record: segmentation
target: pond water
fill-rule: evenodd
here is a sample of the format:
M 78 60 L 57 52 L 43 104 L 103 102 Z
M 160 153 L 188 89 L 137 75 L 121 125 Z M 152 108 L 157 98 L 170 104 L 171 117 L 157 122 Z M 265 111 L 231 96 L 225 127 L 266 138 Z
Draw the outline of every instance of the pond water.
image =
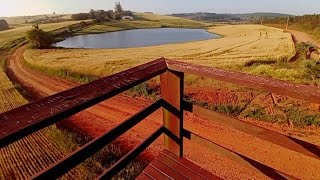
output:
M 212 39 L 219 38 L 219 35 L 210 33 L 205 30 L 201 29 L 193 29 L 171 28 L 162 28 L 158 29 L 139 29 L 122 31 L 105 33 L 97 34 L 81 35 L 67 38 L 67 39 L 53 45 L 57 47 L 72 48 L 118 48 L 141 47 L 159 45 L 177 43 L 193 41 Z

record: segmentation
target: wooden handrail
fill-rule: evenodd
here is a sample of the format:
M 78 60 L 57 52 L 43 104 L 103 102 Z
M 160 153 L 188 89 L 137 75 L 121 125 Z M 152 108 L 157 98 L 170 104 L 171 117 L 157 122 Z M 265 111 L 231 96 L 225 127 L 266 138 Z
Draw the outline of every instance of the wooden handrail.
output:
M 302 100 L 309 102 L 314 103 L 320 104 L 320 88 L 318 88 L 311 86 L 293 83 L 289 82 L 266 77 L 249 74 L 238 72 L 219 69 L 200 65 L 196 65 L 177 61 L 173 61 L 167 60 L 168 69 L 185 73 L 192 74 L 217 80 L 231 83 L 259 90 L 262 90 L 273 93 L 283 95 Z
M 319 159 L 320 150 L 319 146 L 271 131 L 251 124 L 236 120 L 221 114 L 188 104 L 183 101 L 183 85 L 184 73 L 188 73 L 241 85 L 256 89 L 262 90 L 285 95 L 302 100 L 320 104 L 320 89 L 311 86 L 301 85 L 259 76 L 245 74 L 237 72 L 227 71 L 209 67 L 168 60 L 161 58 L 156 60 L 116 74 L 54 95 L 33 103 L 28 104 L 7 112 L 0 114 L 0 148 L 4 147 L 34 132 L 64 119 L 81 111 L 129 89 L 160 74 L 161 88 L 161 99 L 146 108 L 117 126 L 110 131 L 86 144 L 73 153 L 46 169 L 34 176 L 33 179 L 54 178 L 58 178 L 127 131 L 159 108 L 163 107 L 163 125 L 148 138 L 136 148 L 131 151 L 108 169 L 103 172 L 99 178 L 110 178 L 118 171 L 139 154 L 157 138 L 164 133 L 165 141 L 165 148 L 179 156 L 183 156 L 183 136 L 192 140 L 196 139 L 198 143 L 207 145 L 222 152 L 230 151 L 232 159 L 243 164 L 243 159 L 250 163 L 257 164 L 257 162 L 220 146 L 202 137 L 183 129 L 183 111 L 187 110 L 196 114 L 217 122 L 231 127 L 239 131 L 252 135 L 261 139 L 314 158 Z M 285 173 L 277 172 L 274 177 L 287 177 Z M 276 171 L 266 166 L 262 166 L 272 171 Z
M 166 65 L 164 59 L 160 59 L 155 61 L 139 66 L 87 84 L 59 93 L 36 102 L 28 104 L 7 112 L 0 114 L 0 148 L 5 146 L 30 134 L 73 115 L 94 105 L 123 92 L 166 71 Z

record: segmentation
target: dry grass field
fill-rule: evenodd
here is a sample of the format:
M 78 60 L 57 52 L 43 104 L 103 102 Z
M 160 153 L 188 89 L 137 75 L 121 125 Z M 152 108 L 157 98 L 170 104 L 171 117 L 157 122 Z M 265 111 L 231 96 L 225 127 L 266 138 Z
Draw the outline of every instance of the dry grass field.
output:
M 0 88 L 1 86 L 0 95 L 0 113 L 6 112 L 7 111 L 20 106 L 27 103 L 27 99 L 26 101 L 21 94 L 16 90 L 16 88 L 9 79 L 3 70 L 1 66 L 0 69 Z
M 71 138 L 54 126 L 44 129 L 5 147 L 0 149 L 0 179 L 26 179 L 44 169 L 50 165 L 56 162 L 67 154 L 71 152 L 71 146 L 75 146 L 75 145 Z M 17 86 L 11 82 L 4 70 L 6 51 L 4 54 L 0 54 L 1 67 L 0 68 L 0 113 L 2 113 L 25 104 L 29 102 L 19 93 Z M 7 45 L 15 44 L 11 42 L 24 37 L 27 30 L 31 29 L 31 24 L 27 27 L 20 27 L 0 32 L 0 49 Z M 76 170 L 72 170 L 61 179 L 73 179 L 86 178 L 89 173 L 84 165 L 80 165 Z M 51 24 L 42 25 L 43 28 L 47 30 L 55 30 L 78 22 L 65 22 L 67 23 Z
M 56 143 L 53 137 L 57 135 L 62 135 L 60 131 L 54 127 L 49 128 L 51 129 L 45 129 L 36 133 L 35 133 L 28 137 L 20 140 L 6 147 L 0 149 L 0 179 L 25 179 L 31 176 L 52 164 L 61 158 L 67 153 L 68 153 L 68 149 L 65 149 L 61 146 Z M 23 96 L 16 90 L 16 88 L 8 78 L 3 69 L 0 66 L 0 113 L 2 113 L 27 103 Z M 82 176 L 76 171 L 72 171 L 64 178 L 78 178 Z M 85 170 L 82 166 L 82 171 Z
M 226 69 L 240 70 L 249 64 L 260 63 L 288 62 L 295 54 L 295 47 L 290 34 L 286 33 L 279 29 L 256 25 L 238 25 L 234 26 L 228 25 L 226 26 L 219 26 L 208 29 L 208 31 L 223 35 L 223 38 L 193 42 L 174 44 L 137 48 L 115 49 L 61 49 L 39 50 L 28 50 L 25 54 L 25 59 L 27 63 L 37 67 L 53 70 L 62 71 L 66 71 L 74 73 L 98 76 L 105 76 L 115 73 L 160 57 L 165 57 L 171 59 L 178 60 Z
M 225 69 L 245 72 L 260 75 L 301 83 L 312 84 L 320 79 L 313 79 L 306 67 L 300 65 L 301 62 L 296 61 L 290 62 L 296 53 L 296 48 L 291 36 L 291 34 L 283 32 L 283 30 L 259 25 L 225 25 L 208 28 L 208 31 L 222 35 L 222 38 L 209 40 L 147 47 L 118 49 L 60 49 L 38 50 L 27 50 L 24 54 L 24 59 L 29 66 L 48 74 L 83 82 L 88 82 L 91 78 L 104 77 L 155 59 L 161 57 Z M 256 95 L 250 98 L 242 97 L 241 92 L 247 92 L 248 90 L 241 87 L 191 75 L 187 75 L 185 81 L 187 86 L 193 87 L 200 90 L 190 90 L 193 101 L 214 110 L 241 118 L 251 118 L 258 119 L 270 122 L 290 123 L 296 126 L 315 125 L 319 125 L 320 119 L 318 112 L 313 106 L 307 103 L 296 102 L 286 97 L 282 97 L 281 105 L 272 103 L 276 98 L 267 93 L 260 93 L 256 92 Z M 210 99 L 214 99 L 212 94 L 219 93 L 219 89 L 228 94 L 228 96 L 233 94 L 240 103 L 211 102 Z M 147 94 L 149 87 L 141 86 L 134 90 L 142 94 Z M 227 98 L 222 95 L 221 98 Z

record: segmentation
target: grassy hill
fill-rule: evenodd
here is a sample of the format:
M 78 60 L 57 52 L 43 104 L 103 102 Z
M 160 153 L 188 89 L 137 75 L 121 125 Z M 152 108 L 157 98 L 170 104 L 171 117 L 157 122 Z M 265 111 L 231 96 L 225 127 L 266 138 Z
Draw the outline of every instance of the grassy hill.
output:
M 160 15 L 155 14 L 141 13 L 134 13 L 134 17 L 135 16 L 133 21 L 112 21 L 99 24 L 90 27 L 85 29 L 84 30 L 77 33 L 78 34 L 83 34 L 100 33 L 116 31 L 132 29 L 155 28 L 168 27 L 172 27 L 195 28 L 202 28 L 210 25 L 210 24 L 177 17 Z
M 26 32 L 32 29 L 32 25 L 26 25 L 28 26 L 19 27 L 3 31 L 0 31 L 0 49 L 2 49 L 11 48 L 11 47 L 20 43 L 23 41 L 26 35 Z M 58 23 L 53 23 L 43 24 L 39 25 L 40 28 L 46 31 L 51 31 L 65 27 L 70 25 L 79 23 L 81 21 L 68 21 L 64 22 Z
M 0 19 L 2 19 L 6 20 L 8 24 L 9 24 L 11 28 L 16 27 L 18 27 L 27 26 L 33 23 L 40 22 L 38 21 L 53 20 L 61 19 L 64 20 L 71 20 L 71 16 L 70 15 L 56 14 L 43 14 L 43 15 L 25 16 L 6 17 L 0 17 Z

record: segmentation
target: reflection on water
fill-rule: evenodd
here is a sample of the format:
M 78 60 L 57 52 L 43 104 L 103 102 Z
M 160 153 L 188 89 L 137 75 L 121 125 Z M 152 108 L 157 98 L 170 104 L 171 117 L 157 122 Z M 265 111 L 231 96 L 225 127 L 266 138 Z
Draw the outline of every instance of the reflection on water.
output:
M 201 29 L 192 29 L 170 28 L 163 28 L 159 29 L 142 29 L 130 30 L 114 32 L 98 34 L 82 35 L 78 36 L 70 37 L 63 41 L 57 43 L 54 45 L 58 47 L 73 48 L 120 48 L 139 47 L 159 45 L 165 44 L 186 42 L 191 41 L 204 40 L 217 38 L 220 36 L 215 34 L 210 33 L 205 30 Z

